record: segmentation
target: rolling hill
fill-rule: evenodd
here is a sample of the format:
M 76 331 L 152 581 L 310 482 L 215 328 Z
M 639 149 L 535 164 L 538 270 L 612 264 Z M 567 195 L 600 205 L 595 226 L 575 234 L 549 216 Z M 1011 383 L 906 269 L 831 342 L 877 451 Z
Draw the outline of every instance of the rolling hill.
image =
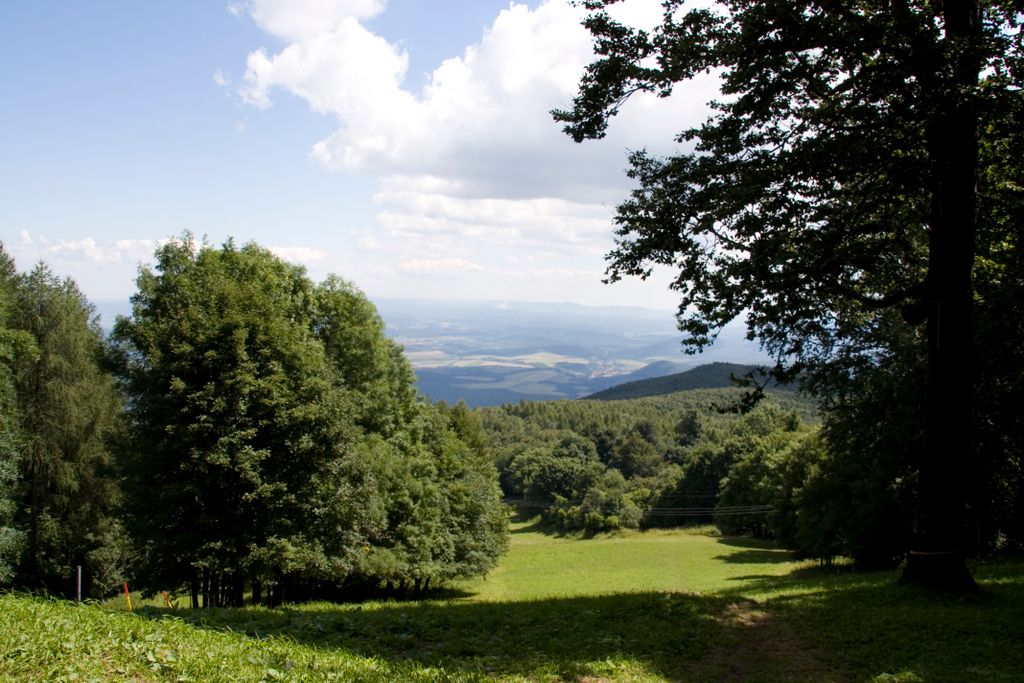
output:
M 741 378 L 748 373 L 758 370 L 759 366 L 720 362 L 715 362 L 696 367 L 683 372 L 622 383 L 585 397 L 594 400 L 620 400 L 662 395 L 693 389 L 718 388 L 736 386 L 733 377 Z M 772 388 L 780 388 L 773 383 Z

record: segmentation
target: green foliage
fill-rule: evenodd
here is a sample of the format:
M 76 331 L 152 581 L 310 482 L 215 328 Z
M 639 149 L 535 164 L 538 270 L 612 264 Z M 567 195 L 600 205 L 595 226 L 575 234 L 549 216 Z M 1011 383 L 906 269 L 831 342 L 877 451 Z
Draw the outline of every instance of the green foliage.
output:
M 8 327 L 10 307 L 14 293 L 15 266 L 0 244 L 0 585 L 8 584 L 14 577 L 25 535 L 15 524 L 15 514 L 18 506 L 15 487 L 17 482 L 24 436 L 20 429 L 14 373 L 18 356 L 31 349 L 24 348 L 29 340 L 24 334 Z
M 744 416 L 731 411 L 743 394 L 738 388 L 680 392 L 672 395 L 620 401 L 529 402 L 479 410 L 489 442 L 493 444 L 505 495 L 524 498 L 523 505 L 543 511 L 546 519 L 562 529 L 592 532 L 642 526 L 664 526 L 711 521 L 722 483 L 735 463 L 751 453 L 780 447 L 805 429 L 800 414 L 811 420 L 814 412 L 789 393 L 770 393 L 768 404 Z
M 974 272 L 975 288 L 976 363 L 975 422 L 977 448 L 975 466 L 971 469 L 970 510 L 982 551 L 1006 545 L 1024 549 L 1024 413 L 1013 407 L 1024 403 L 1024 287 L 1024 251 L 1020 248 L 1024 235 L 1024 165 L 1018 162 L 1024 155 L 1024 135 L 1020 121 L 1024 120 L 1024 103 L 1019 99 L 1003 103 L 1006 109 L 989 112 L 981 123 L 987 134 L 982 137 L 979 206 L 979 247 Z
M 914 547 L 908 577 L 969 586 L 962 558 L 967 536 L 966 501 L 990 539 L 998 535 L 993 527 L 1020 518 L 1001 479 L 1019 471 L 1019 446 L 998 442 L 1000 433 L 1020 432 L 1016 420 L 985 400 L 980 421 L 971 395 L 1017 383 L 1023 366 L 1013 350 L 1000 354 L 1009 367 L 981 363 L 980 374 L 974 372 L 973 307 L 985 316 L 1019 298 L 1020 274 L 1001 253 L 1021 232 L 1021 187 L 1019 158 L 1024 90 L 1024 16 L 1015 2 L 897 3 L 732 2 L 691 10 L 680 0 L 666 1 L 662 24 L 651 31 L 634 30 L 613 20 L 607 9 L 613 0 L 588 0 L 586 25 L 594 36 L 598 58 L 586 71 L 571 110 L 553 113 L 575 140 L 601 137 L 625 100 L 636 91 L 668 96 L 677 86 L 712 70 L 720 75 L 722 96 L 705 122 L 677 136 L 687 147 L 675 156 L 660 159 L 641 151 L 631 155 L 629 175 L 638 186 L 617 210 L 617 246 L 609 255 L 609 280 L 650 274 L 659 265 L 676 271 L 671 287 L 680 294 L 679 322 L 692 349 L 707 347 L 724 324 L 738 317 L 778 360 L 777 375 L 801 372 L 807 386 L 829 403 L 869 377 L 893 352 L 927 356 L 921 382 L 927 458 L 918 458 Z M 1019 346 L 1020 330 L 996 317 L 978 326 L 983 344 L 1006 348 L 1000 340 L 983 336 L 1001 330 Z M 975 295 L 971 280 L 981 264 L 985 269 Z
M 835 406 L 825 420 L 824 433 L 828 443 L 829 457 L 823 460 L 807 486 L 807 496 L 818 496 L 817 514 L 828 522 L 822 530 L 805 523 L 800 525 L 801 534 L 819 537 L 823 532 L 841 542 L 843 554 L 853 557 L 861 566 L 891 566 L 899 562 L 910 542 L 917 489 L 917 472 L 921 459 L 928 457 L 923 448 L 924 417 L 920 398 L 922 363 L 912 364 L 901 362 L 914 356 L 898 353 L 869 373 L 865 373 L 858 389 Z M 888 419 L 878 420 L 879 414 L 885 414 Z
M 549 513 L 561 527 L 569 529 L 581 529 L 590 534 L 606 531 L 613 531 L 623 528 L 638 528 L 643 520 L 643 510 L 631 499 L 628 481 L 618 469 L 607 469 L 586 489 L 577 505 L 571 505 L 563 499 L 558 500 Z
M 350 407 L 355 411 L 354 420 L 364 431 L 392 438 L 410 423 L 416 411 L 416 395 L 412 368 L 403 356 L 400 348 L 384 334 L 384 324 L 372 303 L 353 284 L 331 275 L 314 290 L 315 307 L 312 328 L 342 386 L 360 398 Z
M 316 287 L 300 267 L 289 265 L 255 244 L 196 245 L 188 235 L 157 250 L 155 269 L 141 271 L 131 317 L 118 319 L 114 332 L 119 370 L 130 398 L 131 437 L 125 445 L 129 491 L 129 522 L 135 537 L 145 544 L 147 587 L 160 588 L 188 583 L 218 604 L 240 604 L 247 581 L 257 591 L 267 586 L 271 602 L 376 585 L 416 587 L 488 570 L 502 551 L 507 533 L 492 464 L 473 437 L 464 406 L 449 413 L 417 402 L 412 372 L 399 347 L 389 340 L 374 306 L 354 286 L 333 276 Z
M 71 280 L 55 277 L 44 264 L 38 264 L 31 272 L 6 280 L 13 285 L 8 325 L 19 330 L 27 342 L 11 361 L 17 406 L 11 414 L 18 420 L 19 473 L 16 488 L 18 511 L 16 521 L 25 538 L 17 579 L 20 584 L 71 594 L 74 566 L 83 565 L 87 592 L 100 595 L 112 587 L 125 566 L 111 561 L 123 544 L 113 512 L 120 496 L 107 441 L 119 431 L 121 403 L 113 381 L 101 366 L 103 339 L 92 307 Z
M 491 453 L 486 449 L 483 428 L 478 417 L 461 402 L 450 409 L 443 404 L 437 406 L 438 414 L 447 421 L 445 428 L 434 431 L 444 437 L 435 449 L 443 498 L 447 507 L 445 518 L 453 544 L 453 557 L 441 575 L 442 579 L 482 575 L 494 567 L 507 548 L 509 523 Z
M 156 271 L 142 270 L 131 318 L 119 318 L 113 335 L 121 353 L 120 371 L 130 396 L 131 438 L 128 448 L 129 504 L 133 534 L 146 545 L 150 581 L 165 587 L 186 580 L 192 567 L 232 575 L 251 565 L 271 574 L 286 571 L 292 558 L 269 550 L 298 547 L 310 552 L 301 565 L 329 565 L 329 558 L 302 542 L 317 507 L 328 502 L 318 498 L 310 477 L 341 457 L 350 399 L 344 393 L 333 394 L 331 368 L 308 323 L 314 311 L 314 290 L 299 268 L 290 266 L 251 244 L 237 250 L 230 242 L 221 250 L 199 248 L 188 239 L 168 243 L 156 252 Z
M 802 463 L 798 456 L 807 452 L 807 441 L 817 439 L 817 433 L 805 430 L 775 430 L 762 435 L 751 435 L 742 449 L 742 456 L 735 460 L 721 483 L 718 505 L 725 511 L 716 516 L 716 524 L 724 534 L 747 534 L 757 537 L 775 537 L 788 546 L 787 541 L 792 541 L 792 534 L 779 527 L 787 525 L 786 517 L 795 514 L 797 505 L 793 499 L 793 487 L 803 485 Z M 768 513 L 742 513 L 737 510 L 747 507 L 771 507 Z
M 903 34 L 893 14 L 873 8 L 816 11 L 811 5 L 746 2 L 715 9 L 680 10 L 680 1 L 667 4 L 664 24 L 651 33 L 633 31 L 611 20 L 602 2 L 593 2 L 587 24 L 595 38 L 600 58 L 588 68 L 572 110 L 554 114 L 577 141 L 601 136 L 624 99 L 637 90 L 669 94 L 675 86 L 711 69 L 721 69 L 723 98 L 706 124 L 680 133 L 697 151 L 661 160 L 639 151 L 630 158 L 630 176 L 639 186 L 617 212 L 619 244 L 610 255 L 610 279 L 645 274 L 658 263 L 680 270 L 673 286 L 681 295 L 680 323 L 690 345 L 703 348 L 725 322 L 744 315 L 752 332 L 776 353 L 809 360 L 851 335 L 859 336 L 865 315 L 845 301 L 870 300 L 915 284 L 923 273 L 927 201 L 920 201 L 918 185 L 927 174 L 923 135 L 926 112 L 902 103 L 893 107 L 875 106 L 896 92 L 909 97 L 910 91 L 897 85 L 906 66 L 886 38 Z M 935 29 L 920 28 L 919 40 L 935 40 Z M 877 62 L 863 57 L 878 49 Z

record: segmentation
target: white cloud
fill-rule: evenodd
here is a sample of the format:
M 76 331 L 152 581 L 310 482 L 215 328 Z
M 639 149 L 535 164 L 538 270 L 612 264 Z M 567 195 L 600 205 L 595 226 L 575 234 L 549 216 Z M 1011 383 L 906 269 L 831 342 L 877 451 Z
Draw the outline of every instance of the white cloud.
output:
M 553 268 L 538 269 L 525 271 L 509 271 L 509 274 L 519 278 L 531 280 L 538 278 L 554 278 L 560 280 L 567 278 L 590 280 L 599 280 L 604 274 L 600 271 L 585 269 Z
M 561 277 L 577 282 L 601 280 L 602 255 L 611 245 L 613 207 L 629 189 L 623 171 L 628 150 L 646 148 L 661 154 L 677 149 L 674 135 L 707 116 L 706 101 L 717 94 L 717 78 L 702 78 L 669 98 L 638 94 L 612 122 L 607 139 L 576 146 L 551 118 L 550 109 L 570 107 L 585 65 L 594 59 L 589 33 L 579 25 L 583 11 L 563 0 L 544 0 L 535 9 L 510 1 L 476 43 L 458 50 L 434 69 L 423 88 L 414 93 L 405 84 L 410 58 L 403 47 L 371 32 L 363 21 L 385 10 L 384 0 L 251 0 L 244 8 L 262 29 L 287 41 L 279 51 L 255 50 L 248 55 L 240 97 L 250 105 L 266 110 L 281 90 L 303 99 L 313 111 L 333 116 L 340 127 L 311 148 L 309 158 L 327 168 L 379 177 L 377 233 L 355 235 L 355 245 L 367 252 L 388 253 L 393 260 L 377 277 L 475 273 L 482 286 L 495 286 L 506 275 L 525 287 L 530 278 L 549 287 Z M 650 28 L 661 21 L 661 0 L 636 0 L 611 6 L 616 17 L 633 25 Z M 515 260 L 534 257 L 533 269 L 516 269 Z M 357 266 L 372 277 L 369 263 Z
M 151 262 L 154 250 L 165 240 L 128 239 L 118 240 L 102 240 L 89 236 L 73 239 L 55 239 L 23 229 L 19 231 L 19 237 L 16 243 L 8 245 L 20 271 L 28 270 L 40 261 L 45 262 L 54 273 L 72 278 L 82 290 L 89 293 L 90 298 L 124 298 L 126 291 L 131 291 L 139 263 Z
M 488 198 L 466 198 L 438 192 L 423 191 L 397 177 L 384 180 L 382 191 L 374 199 L 385 208 L 377 216 L 379 226 L 395 235 L 420 235 L 434 237 L 441 234 L 475 239 L 479 243 L 494 246 L 536 247 L 543 245 L 553 248 L 568 246 L 579 248 L 602 249 L 606 246 L 611 212 L 603 206 L 547 197 L 523 199 Z
M 367 151 L 374 154 L 386 150 L 382 142 L 384 136 L 401 126 L 407 109 L 415 105 L 414 96 L 398 88 L 408 66 L 407 55 L 361 25 L 355 18 L 342 19 L 331 31 L 314 35 L 292 43 L 276 55 L 270 56 L 261 49 L 248 55 L 245 84 L 240 91 L 244 101 L 260 108 L 270 107 L 269 91 L 275 87 L 283 87 L 306 100 L 314 111 L 336 115 L 348 129 L 354 129 L 367 139 Z M 355 165 L 355 162 L 340 159 L 339 163 Z M 359 145 L 349 156 L 357 156 Z
M 325 260 L 330 256 L 327 251 L 320 249 L 302 246 L 269 246 L 269 251 L 280 258 L 290 262 L 304 264 L 320 262 Z
M 375 251 L 379 249 L 381 245 L 380 240 L 374 236 L 366 234 L 357 239 L 357 244 L 359 248 L 365 251 Z
M 92 238 L 85 238 L 80 240 L 62 241 L 46 246 L 45 251 L 49 254 L 60 258 L 85 260 L 97 264 L 118 263 L 122 262 L 122 253 L 117 247 L 102 247 Z
M 535 9 L 513 3 L 500 13 L 479 42 L 437 66 L 420 94 L 402 88 L 409 61 L 406 52 L 369 31 L 359 20 L 372 12 L 339 6 L 315 31 L 291 31 L 292 42 L 275 55 L 259 49 L 249 55 L 242 98 L 260 108 L 270 107 L 272 91 L 279 88 L 305 99 L 314 111 L 335 115 L 342 128 L 313 147 L 311 157 L 326 166 L 354 172 L 443 178 L 458 186 L 463 194 L 516 197 L 581 195 L 620 186 L 626 149 L 654 145 L 665 148 L 676 132 L 704 115 L 703 101 L 717 86 L 712 78 L 697 98 L 682 96 L 666 99 L 642 96 L 618 118 L 607 141 L 577 147 L 550 118 L 549 109 L 570 105 L 585 64 L 592 59 L 590 35 L 579 25 L 582 11 L 561 0 L 548 0 Z M 655 0 L 628 3 L 632 18 L 644 24 L 661 15 L 660 3 Z M 260 25 L 280 35 L 285 19 L 266 20 L 269 9 L 253 6 L 251 12 Z M 380 11 L 379 3 L 366 2 L 358 4 Z
M 152 259 L 155 249 L 171 240 L 167 239 L 155 240 L 149 239 L 126 239 L 113 241 L 113 246 L 119 256 L 119 261 L 133 264 L 148 261 Z
M 231 81 L 229 75 L 220 69 L 217 69 L 214 73 L 212 77 L 213 82 L 218 86 L 223 87 L 230 85 Z
M 72 240 L 54 240 L 42 235 L 33 235 L 24 229 L 19 232 L 19 239 L 14 251 L 19 262 L 33 262 L 42 260 L 52 264 L 59 263 L 78 262 L 96 265 L 106 265 L 125 264 L 133 266 L 151 259 L 155 249 L 167 240 L 131 239 L 99 241 L 90 236 Z
M 467 260 L 459 258 L 442 258 L 438 259 L 409 259 L 399 262 L 399 271 L 405 274 L 426 275 L 452 275 L 483 270 L 482 266 Z
M 331 31 L 347 19 L 369 19 L 383 11 L 386 4 L 385 0 L 250 0 L 242 6 L 264 31 L 288 40 L 297 40 Z M 240 3 L 232 3 L 229 7 L 230 12 L 233 5 L 238 10 Z

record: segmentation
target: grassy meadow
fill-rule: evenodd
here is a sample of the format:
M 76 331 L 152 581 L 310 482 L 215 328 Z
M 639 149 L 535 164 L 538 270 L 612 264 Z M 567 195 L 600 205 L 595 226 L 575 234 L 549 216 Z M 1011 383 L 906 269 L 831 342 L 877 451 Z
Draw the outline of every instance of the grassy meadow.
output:
M 0 596 L 0 681 L 476 681 L 871 681 L 881 683 L 929 681 L 1024 681 L 1024 562 L 1008 561 L 976 564 L 973 569 L 984 590 L 975 597 L 938 596 L 898 582 L 895 573 L 856 573 L 843 568 L 824 570 L 756 540 L 718 537 L 709 529 L 633 532 L 584 540 L 549 535 L 530 522 L 515 524 L 511 551 L 488 577 L 461 584 L 430 600 L 212 610 L 166 609 L 149 604 L 128 614 L 122 598 L 95 606 L 13 595 Z

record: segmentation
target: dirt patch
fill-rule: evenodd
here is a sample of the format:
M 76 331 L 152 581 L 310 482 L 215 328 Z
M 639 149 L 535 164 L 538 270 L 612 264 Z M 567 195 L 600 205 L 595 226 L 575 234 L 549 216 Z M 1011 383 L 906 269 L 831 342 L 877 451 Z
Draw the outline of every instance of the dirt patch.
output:
M 730 626 L 743 627 L 761 627 L 769 617 L 767 612 L 758 608 L 757 604 L 752 601 L 743 601 L 729 604 L 720 614 L 718 618 L 720 622 Z
M 829 667 L 817 650 L 796 636 L 788 625 L 756 602 L 748 600 L 741 600 L 729 604 L 714 617 L 723 628 L 723 636 L 692 668 L 685 680 L 734 682 L 773 681 L 828 683 L 842 683 L 848 679 Z

